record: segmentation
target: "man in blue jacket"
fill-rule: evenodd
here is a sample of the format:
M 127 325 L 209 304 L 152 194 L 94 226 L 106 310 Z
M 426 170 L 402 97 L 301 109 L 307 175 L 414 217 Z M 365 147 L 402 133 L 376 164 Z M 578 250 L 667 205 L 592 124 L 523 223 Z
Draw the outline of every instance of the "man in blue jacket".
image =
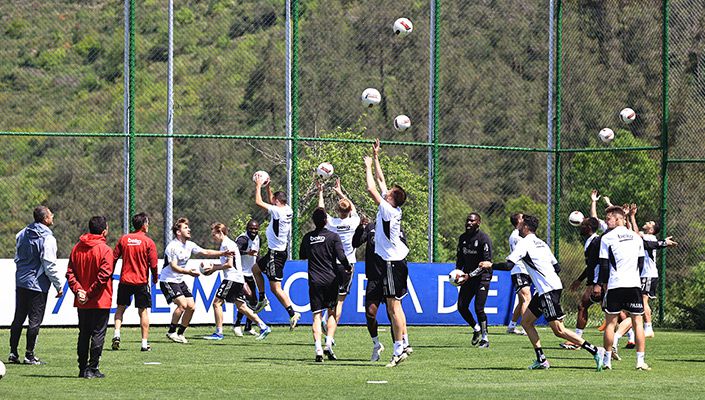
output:
M 16 235 L 16 254 L 14 259 L 16 266 L 16 305 L 14 319 L 11 326 L 10 343 L 10 354 L 7 362 L 14 363 L 20 363 L 18 348 L 24 322 L 28 317 L 29 323 L 26 335 L 26 352 L 22 363 L 35 365 L 43 363 L 33 354 L 40 326 L 44 316 L 49 288 L 52 284 L 56 289 L 58 298 L 63 295 L 62 284 L 56 263 L 57 257 L 57 242 L 49 228 L 53 223 L 53 213 L 45 206 L 39 206 L 34 209 L 34 222 L 23 229 Z

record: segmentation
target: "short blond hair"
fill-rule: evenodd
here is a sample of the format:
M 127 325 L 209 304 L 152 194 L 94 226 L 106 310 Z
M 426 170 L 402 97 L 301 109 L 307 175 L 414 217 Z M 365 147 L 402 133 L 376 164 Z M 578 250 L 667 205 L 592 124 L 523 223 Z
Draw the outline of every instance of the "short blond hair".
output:
M 352 203 L 348 199 L 344 198 L 339 200 L 337 208 L 339 212 L 347 213 L 351 211 L 352 207 Z

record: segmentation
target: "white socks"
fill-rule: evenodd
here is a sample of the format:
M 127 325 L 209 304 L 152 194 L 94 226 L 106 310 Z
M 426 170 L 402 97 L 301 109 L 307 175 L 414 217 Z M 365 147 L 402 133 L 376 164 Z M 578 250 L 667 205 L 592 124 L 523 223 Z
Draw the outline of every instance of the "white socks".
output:
M 627 333 L 629 343 L 630 342 L 634 342 L 635 340 L 635 335 L 633 329 L 630 329 Z
M 583 329 L 576 328 L 575 331 L 575 332 L 578 337 L 582 337 L 583 333 Z
M 511 320 L 508 326 L 509 329 L 516 328 L 517 324 L 516 322 L 512 321 Z
M 396 356 L 400 356 L 403 352 L 403 341 L 395 341 L 394 344 L 394 350 L 393 354 Z
M 146 348 L 148 345 L 148 340 L 146 339 L 142 339 L 142 343 L 141 344 L 142 348 Z
M 120 334 L 120 329 L 115 329 L 114 332 L 114 337 L 118 337 L 122 336 Z
M 320 340 L 316 340 L 315 343 L 315 348 L 316 354 L 322 354 L 323 352 L 322 345 Z

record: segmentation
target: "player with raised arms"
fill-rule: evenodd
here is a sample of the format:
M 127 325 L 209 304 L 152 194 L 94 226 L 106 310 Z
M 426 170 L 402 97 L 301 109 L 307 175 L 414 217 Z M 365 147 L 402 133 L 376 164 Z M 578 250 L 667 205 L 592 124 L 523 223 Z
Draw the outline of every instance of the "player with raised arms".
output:
M 269 251 L 265 256 L 259 259 L 252 269 L 259 293 L 259 301 L 255 309 L 257 313 L 264 309 L 269 303 L 265 295 L 264 281 L 262 273 L 266 275 L 269 281 L 271 290 L 288 313 L 291 331 L 295 328 L 301 316 L 300 313 L 294 311 L 290 298 L 282 288 L 282 284 L 285 264 L 288 257 L 288 243 L 293 214 L 293 210 L 287 203 L 287 197 L 285 192 L 279 191 L 272 193 L 268 180 L 256 173 L 255 180 L 255 201 L 256 205 L 267 211 L 270 216 L 270 220 L 266 230 L 266 234 Z M 261 188 L 266 184 L 268 204 L 262 197 Z
M 377 261 L 384 272 L 382 278 L 383 294 L 385 298 L 394 331 L 394 349 L 392 358 L 386 367 L 395 367 L 408 358 L 408 354 L 404 350 L 404 343 L 409 341 L 406 332 L 406 318 L 400 301 L 408 294 L 407 282 L 408 270 L 406 260 L 409 250 L 401 238 L 401 225 L 402 213 L 401 206 L 405 203 L 407 195 L 401 186 L 395 185 L 388 190 L 379 161 L 380 142 L 378 138 L 373 146 L 374 159 L 368 156 L 364 158 L 366 173 L 367 191 L 378 206 L 375 235 L 375 252 Z M 375 166 L 375 175 L 373 176 L 372 167 L 373 161 Z M 377 184 L 381 188 L 381 195 L 377 188 Z

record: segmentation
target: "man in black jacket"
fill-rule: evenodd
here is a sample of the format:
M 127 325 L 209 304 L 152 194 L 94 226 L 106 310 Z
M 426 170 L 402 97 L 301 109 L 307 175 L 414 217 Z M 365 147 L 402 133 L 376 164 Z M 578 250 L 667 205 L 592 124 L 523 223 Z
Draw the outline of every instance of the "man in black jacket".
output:
M 458 310 L 463 318 L 473 329 L 472 345 L 477 345 L 481 348 L 489 348 L 487 325 L 487 317 L 484 309 L 488 294 L 492 273 L 491 266 L 485 269 L 479 265 L 483 261 L 492 261 L 492 246 L 491 239 L 483 232 L 479 230 L 481 218 L 478 213 L 474 212 L 468 215 L 466 222 L 466 230 L 459 238 L 456 262 L 456 268 L 466 273 L 463 279 L 458 296 Z M 469 309 L 473 296 L 475 300 L 474 306 L 477 319 L 477 323 Z
M 324 209 L 319 207 L 314 212 L 312 218 L 316 229 L 305 234 L 302 240 L 299 257 L 303 260 L 308 260 L 308 277 L 310 303 L 313 316 L 313 322 L 312 327 L 315 344 L 316 362 L 322 362 L 324 353 L 331 360 L 337 360 L 332 348 L 336 327 L 335 310 L 338 300 L 338 288 L 343 279 L 352 272 L 352 268 L 347 259 L 340 238 L 337 234 L 325 229 L 327 215 Z M 328 310 L 326 347 L 324 351 L 321 342 L 321 320 L 322 312 Z

